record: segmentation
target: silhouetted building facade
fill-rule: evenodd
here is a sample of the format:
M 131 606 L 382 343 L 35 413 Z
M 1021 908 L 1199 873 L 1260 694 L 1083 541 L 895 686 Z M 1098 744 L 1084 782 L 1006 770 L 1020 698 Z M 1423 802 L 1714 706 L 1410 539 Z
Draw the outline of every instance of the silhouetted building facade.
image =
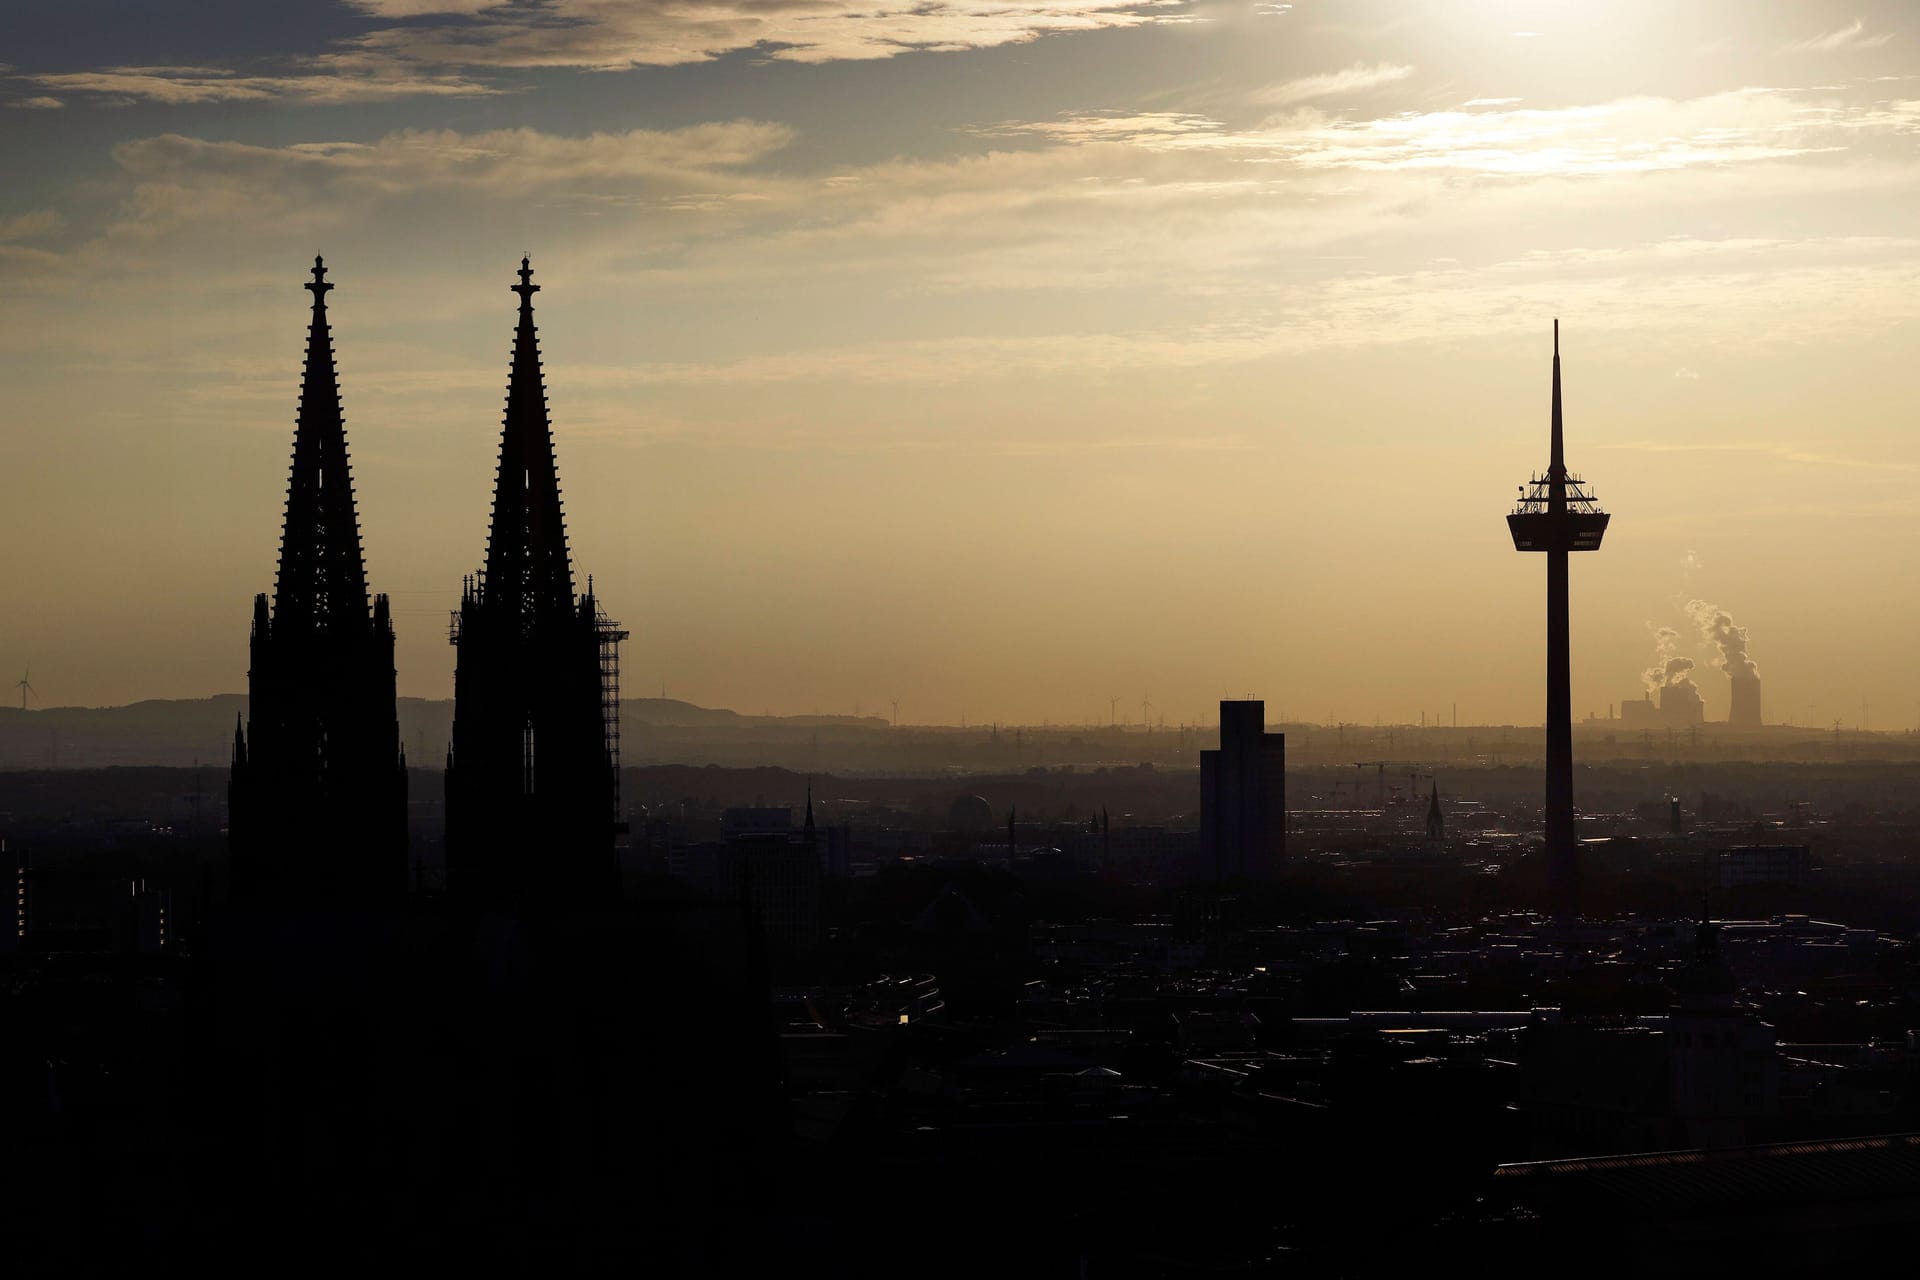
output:
M 446 772 L 448 890 L 471 900 L 573 902 L 613 897 L 619 885 L 613 845 L 617 803 L 617 642 L 625 636 L 599 612 L 591 589 L 576 597 L 533 316 L 531 268 L 523 257 L 515 292 L 520 298 L 485 568 L 466 582 L 450 635 L 457 651 L 454 719 Z
M 236 727 L 229 792 L 229 843 L 233 894 L 242 900 L 288 897 L 361 902 L 401 896 L 406 886 L 406 777 L 396 714 L 394 644 L 387 596 L 369 598 L 325 299 L 331 287 L 318 257 L 309 283 L 312 309 L 275 592 L 254 597 L 247 724 Z
M 1218 879 L 1267 876 L 1278 869 L 1286 853 L 1285 734 L 1265 732 L 1263 700 L 1222 701 L 1220 705 L 1220 748 L 1201 752 L 1201 853 L 1203 873 Z

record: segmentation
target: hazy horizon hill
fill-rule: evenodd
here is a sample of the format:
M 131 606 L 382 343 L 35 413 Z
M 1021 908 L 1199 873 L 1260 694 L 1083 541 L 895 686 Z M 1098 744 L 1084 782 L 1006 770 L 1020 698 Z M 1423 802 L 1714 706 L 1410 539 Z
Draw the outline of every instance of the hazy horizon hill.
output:
M 119 706 L 96 707 L 66 706 L 39 708 L 0 707 L 0 768 L 97 767 L 120 765 L 225 765 L 230 759 L 235 727 L 248 710 L 247 694 L 225 693 L 197 699 L 151 699 Z M 766 717 L 746 715 L 729 709 L 701 707 L 675 699 L 622 699 L 622 737 L 644 736 L 647 729 L 698 730 L 758 729 L 789 733 L 828 730 L 878 731 L 889 727 L 879 717 L 825 716 Z M 439 767 L 451 734 L 452 700 L 401 697 L 397 701 L 398 726 L 411 765 Z
M 768 716 L 700 706 L 676 699 L 640 698 L 621 701 L 622 765 L 630 767 L 661 765 L 786 768 L 804 774 L 912 775 L 1151 766 L 1164 769 L 1197 769 L 1199 751 L 1217 745 L 1215 725 L 999 725 L 892 725 L 879 716 L 822 715 Z M 246 695 L 231 693 L 196 699 L 153 699 L 115 707 L 0 708 L 0 770 L 154 766 L 227 768 L 236 723 L 248 708 Z M 1576 759 L 1580 764 L 1786 760 L 1828 763 L 1920 758 L 1920 736 L 1909 732 L 1869 733 L 1772 725 L 1750 731 L 1711 723 L 1689 732 L 1629 729 L 1615 720 L 1575 724 Z M 1289 765 L 1333 765 L 1386 773 L 1525 764 L 1541 759 L 1543 729 L 1536 725 L 1324 725 L 1291 722 L 1268 726 L 1287 733 Z M 443 765 L 454 711 L 452 701 L 402 697 L 396 706 L 400 732 L 410 766 L 436 770 Z

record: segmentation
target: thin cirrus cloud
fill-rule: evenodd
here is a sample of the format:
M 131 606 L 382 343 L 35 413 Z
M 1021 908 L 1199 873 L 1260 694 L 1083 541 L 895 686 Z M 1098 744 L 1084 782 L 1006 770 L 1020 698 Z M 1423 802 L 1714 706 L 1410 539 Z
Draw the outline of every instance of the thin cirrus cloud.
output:
M 744 120 L 703 124 L 670 130 L 637 129 L 566 137 L 523 128 L 463 134 L 445 130 L 401 129 L 370 143 L 337 142 L 270 146 L 167 134 L 130 141 L 114 149 L 120 168 L 142 183 L 183 186 L 229 184 L 260 190 L 283 190 L 302 181 L 381 193 L 403 194 L 435 188 L 526 190 L 562 184 L 577 189 L 679 179 L 712 182 L 718 172 L 749 164 L 787 145 L 793 134 L 783 125 Z
M 787 145 L 793 133 L 784 126 L 742 119 L 663 130 L 639 129 L 564 136 L 523 128 L 463 133 L 446 130 L 402 129 L 365 143 L 341 141 L 271 145 L 163 134 L 129 140 L 113 148 L 114 162 L 131 185 L 102 237 L 78 240 L 62 255 L 69 269 L 83 271 L 163 237 L 186 233 L 253 240 L 362 224 L 372 210 L 393 202 L 469 199 L 473 192 L 507 203 L 526 191 L 565 189 L 576 203 L 588 203 L 596 193 L 643 194 L 651 204 L 667 208 L 697 192 L 724 199 L 742 190 L 737 170 Z M 38 254 L 29 264 L 52 265 L 53 258 Z
M 1864 20 L 1857 19 L 1848 25 L 1814 37 L 1785 45 L 1780 52 L 1787 53 L 1830 53 L 1878 48 L 1888 43 L 1893 37 L 1893 33 L 1887 32 L 1867 35 Z
M 38 74 L 28 78 L 37 86 L 58 92 L 91 95 L 119 105 L 140 102 L 173 105 L 291 100 L 315 104 L 373 103 L 423 96 L 481 96 L 501 90 L 461 76 L 408 73 L 251 76 L 216 68 L 182 66 L 108 67 L 97 71 Z M 59 99 L 40 96 L 13 105 L 60 107 Z
M 1242 159 L 1315 170 L 1423 170 L 1520 177 L 1645 172 L 1788 158 L 1844 149 L 1843 134 L 1865 130 L 1908 131 L 1920 125 L 1913 103 L 1854 108 L 1805 103 L 1782 91 L 1746 90 L 1695 99 L 1628 98 L 1601 104 L 1553 109 L 1409 112 L 1367 119 L 1341 120 L 1306 108 L 1250 129 L 1232 129 L 1209 117 L 1190 113 L 1074 114 L 1058 120 L 999 124 L 991 132 L 1006 136 L 1029 135 L 1060 141 L 1121 144 L 1157 150 L 1206 149 L 1238 154 Z
M 1183 0 L 898 0 L 760 0 L 552 0 L 523 4 L 489 4 L 476 0 L 355 0 L 360 12 L 394 22 L 351 38 L 340 52 L 322 56 L 320 62 L 342 68 L 388 66 L 483 68 L 559 68 L 609 71 L 710 61 L 728 54 L 760 49 L 770 59 L 810 63 L 882 59 L 917 51 L 955 51 L 1022 43 L 1055 33 L 1142 26 L 1182 18 Z
M 567 136 L 531 130 L 394 130 L 374 140 L 271 145 L 168 134 L 128 140 L 113 151 L 129 189 L 109 236 L 126 243 L 200 225 L 231 234 L 364 218 L 380 201 L 445 199 L 434 192 L 486 191 L 511 205 L 521 192 L 548 192 L 551 219 L 622 244 L 621 228 L 670 217 L 678 272 L 792 274 L 826 261 L 854 269 L 865 264 L 936 293 L 1017 287 L 1121 288 L 1159 272 L 1191 291 L 1216 291 L 1245 276 L 1274 242 L 1316 246 L 1358 236 L 1391 236 L 1407 210 L 1433 199 L 1431 184 L 1463 176 L 1494 180 L 1470 200 L 1461 189 L 1443 203 L 1449 218 L 1496 218 L 1551 202 L 1554 180 L 1672 175 L 1659 198 L 1681 204 L 1718 195 L 1743 201 L 1897 181 L 1901 170 L 1869 159 L 1842 168 L 1803 161 L 1920 131 L 1920 103 L 1832 105 L 1773 90 L 1685 100 L 1638 99 L 1556 110 L 1406 113 L 1349 121 L 1306 110 L 1243 130 L 1198 113 L 1085 114 L 983 127 L 975 134 L 1035 143 L 940 161 L 896 161 L 816 172 L 770 172 L 761 164 L 790 145 L 791 128 L 753 119 Z M 1155 228 L 1176 209 L 1217 231 L 1169 244 Z M 1604 185 L 1583 196 L 1589 208 L 1633 193 Z M 1357 189 L 1351 174 L 1379 175 Z
M 1256 90 L 1249 97 L 1253 103 L 1270 106 L 1289 106 L 1313 100 L 1364 93 L 1409 78 L 1415 69 L 1408 65 L 1382 63 L 1370 65 L 1357 63 L 1342 70 L 1306 76 Z

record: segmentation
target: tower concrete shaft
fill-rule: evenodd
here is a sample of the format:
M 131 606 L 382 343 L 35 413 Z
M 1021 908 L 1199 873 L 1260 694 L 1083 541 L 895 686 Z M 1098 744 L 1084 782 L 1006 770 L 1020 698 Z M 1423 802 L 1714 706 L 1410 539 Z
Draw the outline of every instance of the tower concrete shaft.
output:
M 1548 477 L 1548 513 L 1557 530 L 1547 552 L 1546 733 L 1545 828 L 1550 897 L 1557 913 L 1570 915 L 1577 896 L 1577 873 L 1572 774 L 1570 655 L 1569 547 L 1564 532 L 1567 515 L 1567 496 L 1560 360 L 1556 323 L 1552 369 L 1551 450 Z
M 1609 518 L 1565 466 L 1561 373 L 1557 320 L 1554 326 L 1550 463 L 1547 474 L 1522 487 L 1520 503 L 1508 518 L 1516 550 L 1544 552 L 1547 557 L 1545 834 L 1550 903 L 1555 913 L 1565 919 L 1577 911 L 1578 892 L 1571 743 L 1569 553 L 1599 549 Z

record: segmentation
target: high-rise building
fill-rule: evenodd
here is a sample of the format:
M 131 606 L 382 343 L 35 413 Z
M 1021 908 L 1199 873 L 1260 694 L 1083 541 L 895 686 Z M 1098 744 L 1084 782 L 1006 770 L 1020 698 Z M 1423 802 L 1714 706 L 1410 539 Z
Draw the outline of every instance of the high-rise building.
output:
M 396 714 L 394 644 L 387 596 L 369 598 L 325 298 L 332 287 L 318 257 L 305 288 L 312 294 L 311 316 L 275 590 L 254 597 L 247 724 L 236 726 L 229 791 L 229 843 L 233 894 L 244 901 L 287 896 L 364 902 L 400 896 L 406 887 L 406 776 Z
M 576 596 L 534 322 L 532 270 L 524 257 L 513 290 L 520 298 L 484 570 L 467 579 L 449 637 L 457 649 L 454 719 L 446 772 L 448 891 L 482 902 L 574 903 L 613 896 L 619 883 L 613 843 L 617 818 L 617 643 L 625 635 L 599 611 L 592 589 Z
M 1273 874 L 1286 858 L 1285 734 L 1265 732 L 1263 700 L 1220 702 L 1220 748 L 1201 752 L 1201 852 L 1203 873 L 1217 880 L 1260 877 Z

